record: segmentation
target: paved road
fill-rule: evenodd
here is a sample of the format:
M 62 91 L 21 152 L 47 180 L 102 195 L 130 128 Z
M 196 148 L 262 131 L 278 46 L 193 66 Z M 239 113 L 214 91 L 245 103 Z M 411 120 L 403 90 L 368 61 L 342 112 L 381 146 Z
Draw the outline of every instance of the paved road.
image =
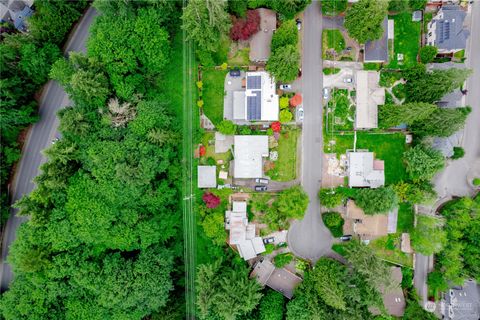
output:
M 302 74 L 303 102 L 305 116 L 303 125 L 302 158 L 302 186 L 308 194 L 310 200 L 307 211 L 302 221 L 298 221 L 293 224 L 288 235 L 288 242 L 290 247 L 295 254 L 304 258 L 315 261 L 323 255 L 331 253 L 332 237 L 329 231 L 322 222 L 320 214 L 320 205 L 317 195 L 320 188 L 322 150 L 323 146 L 322 137 L 322 76 L 321 43 L 322 17 L 318 2 L 314 1 L 304 12 L 304 24 Z
M 465 151 L 465 155 L 463 159 L 452 161 L 446 169 L 436 176 L 434 182 L 436 190 L 440 198 L 445 198 L 451 196 L 461 196 L 472 195 L 475 191 L 467 184 L 467 177 L 470 171 L 474 170 L 473 166 L 477 163 L 480 158 L 480 92 L 478 88 L 480 81 L 480 41 L 477 40 L 480 36 L 480 1 L 475 1 L 472 7 L 471 33 L 467 53 L 467 68 L 473 69 L 474 73 L 467 81 L 468 94 L 466 100 L 466 105 L 472 106 L 472 112 L 468 118 L 464 129 L 462 145 Z M 427 289 L 426 280 L 433 257 L 416 254 L 414 281 L 414 285 L 424 304 L 427 299 Z
M 56 135 L 58 124 L 58 120 L 56 114 L 58 110 L 70 104 L 68 97 L 61 87 L 55 81 L 49 81 L 46 85 L 39 103 L 39 110 L 40 120 L 34 124 L 29 132 L 24 146 L 22 152 L 22 157 L 20 161 L 13 181 L 11 193 L 12 195 L 12 202 L 16 202 L 25 195 L 30 193 L 34 188 L 34 184 L 32 181 L 39 173 L 39 167 L 46 160 L 41 151 L 49 146 Z M 10 244 L 15 240 L 17 229 L 27 218 L 16 216 L 17 210 L 11 209 L 10 217 L 7 222 L 3 239 L 0 266 L 0 291 L 3 292 L 7 289 L 12 279 L 12 274 L 10 266 L 6 261 L 8 254 Z M 90 8 L 83 17 L 67 42 L 65 48 L 65 52 L 74 51 L 81 51 L 85 52 L 85 45 L 88 34 L 88 30 L 96 13 L 95 9 Z

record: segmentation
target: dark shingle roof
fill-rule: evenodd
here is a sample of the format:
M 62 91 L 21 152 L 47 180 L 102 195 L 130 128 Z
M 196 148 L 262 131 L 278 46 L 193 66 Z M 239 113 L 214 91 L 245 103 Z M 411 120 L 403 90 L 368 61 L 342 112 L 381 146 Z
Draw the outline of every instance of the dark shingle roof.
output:
M 436 26 L 436 46 L 441 49 L 445 49 L 449 50 L 456 49 L 464 49 L 466 46 L 466 40 L 469 34 L 468 31 L 463 28 L 463 25 L 466 13 L 457 6 L 450 6 L 443 6 L 440 12 L 443 12 L 443 19 L 434 19 Z

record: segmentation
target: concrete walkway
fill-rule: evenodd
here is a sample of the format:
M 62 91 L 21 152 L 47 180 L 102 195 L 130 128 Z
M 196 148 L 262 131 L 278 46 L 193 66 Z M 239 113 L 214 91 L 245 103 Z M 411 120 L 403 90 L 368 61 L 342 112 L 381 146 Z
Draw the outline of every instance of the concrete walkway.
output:
M 304 16 L 303 53 L 302 66 L 303 74 L 301 79 L 303 96 L 304 100 L 303 105 L 305 114 L 303 126 L 303 133 L 302 148 L 303 152 L 302 163 L 302 185 L 310 199 L 307 211 L 303 219 L 292 224 L 288 234 L 288 244 L 294 254 L 314 262 L 324 255 L 331 254 L 331 247 L 333 240 L 329 230 L 323 224 L 320 213 L 320 204 L 317 196 L 322 176 L 322 150 L 323 146 L 322 139 L 322 92 L 323 82 L 322 76 L 321 43 L 322 17 L 319 2 L 315 1 L 306 9 Z

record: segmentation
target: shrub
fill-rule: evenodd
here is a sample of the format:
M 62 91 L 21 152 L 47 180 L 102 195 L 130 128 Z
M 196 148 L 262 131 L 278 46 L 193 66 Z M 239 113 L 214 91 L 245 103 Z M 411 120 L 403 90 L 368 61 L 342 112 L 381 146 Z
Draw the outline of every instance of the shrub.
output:
M 343 235 L 343 229 L 344 221 L 339 212 L 326 212 L 322 214 L 322 219 L 325 225 L 331 232 L 334 237 L 339 237 Z
M 458 159 L 462 158 L 465 154 L 465 152 L 463 148 L 461 147 L 454 147 L 453 150 L 454 153 L 451 158 L 454 159 Z
M 228 68 L 228 64 L 225 62 L 223 63 L 222 63 L 220 67 L 221 67 L 221 70 L 226 70 Z
M 252 134 L 252 129 L 248 126 L 240 126 L 240 129 L 238 130 L 240 135 L 248 135 Z
M 436 56 L 438 52 L 438 51 L 437 47 L 433 46 L 425 46 L 420 49 L 420 54 L 419 52 L 420 57 L 420 61 L 425 64 L 428 63 L 432 62 Z
M 379 84 L 384 87 L 392 87 L 394 83 L 402 78 L 402 74 L 399 72 L 391 71 L 387 71 L 383 70 L 382 72 L 381 70 Z
M 273 129 L 272 128 L 268 128 L 266 132 L 268 136 L 272 136 L 274 133 Z
M 302 103 L 302 96 L 298 93 L 294 95 L 290 100 L 290 104 L 292 107 L 296 107 Z
M 215 166 L 216 164 L 216 160 L 214 158 L 210 157 L 208 157 L 206 161 L 207 165 L 211 166 Z
M 200 157 L 202 157 L 206 154 L 206 150 L 205 146 L 201 145 L 199 148 L 199 153 Z
M 197 88 L 201 90 L 203 86 L 203 82 L 201 81 L 197 81 L 196 84 Z
M 271 128 L 273 132 L 280 132 L 281 130 L 281 123 L 277 121 L 278 122 L 274 122 L 271 124 Z
M 345 11 L 347 7 L 347 0 L 322 0 L 321 2 L 321 6 L 322 14 L 328 16 L 335 16 Z
M 231 135 L 235 134 L 237 126 L 231 121 L 229 120 L 223 120 L 217 127 L 218 131 L 223 134 L 227 135 Z
M 320 204 L 328 208 L 333 208 L 338 206 L 342 203 L 343 199 L 343 194 L 340 193 L 333 189 L 325 188 L 324 189 L 320 189 L 319 194 Z
M 197 102 L 197 106 L 200 108 L 202 108 L 204 105 L 204 101 L 202 100 L 198 100 Z
M 366 214 L 377 214 L 386 213 L 396 207 L 398 203 L 398 199 L 396 193 L 392 187 L 380 187 L 382 188 L 370 189 L 359 189 L 356 193 L 354 198 L 356 203 L 359 207 L 363 209 Z
M 230 31 L 230 38 L 235 41 L 240 40 L 246 40 L 250 38 L 254 34 L 259 31 L 260 27 L 260 16 L 258 10 L 248 10 L 247 13 L 246 18 L 239 18 L 233 17 L 233 23 L 232 27 Z
M 283 253 L 285 254 L 280 254 L 274 257 L 274 263 L 275 267 L 279 268 L 283 268 L 284 266 L 288 264 L 292 261 L 293 257 L 291 253 Z
M 381 63 L 364 63 L 363 67 L 364 70 L 368 70 L 377 71 L 381 69 L 382 65 Z
M 340 68 L 334 68 L 330 67 L 328 68 L 323 68 L 323 72 L 325 75 L 329 75 L 336 74 L 340 72 Z
M 266 251 L 261 254 L 266 255 L 267 255 L 272 253 L 275 249 L 275 245 L 270 243 L 268 244 L 266 244 L 265 247 Z
M 291 121 L 293 118 L 293 114 L 287 109 L 283 109 L 285 110 L 280 111 L 280 122 L 283 123 L 287 123 Z
M 284 109 L 289 107 L 289 98 L 285 96 L 279 98 L 279 103 L 280 109 Z
M 206 204 L 207 208 L 213 209 L 219 206 L 220 202 L 221 202 L 219 197 L 210 192 L 205 192 L 202 197 L 203 202 Z
M 474 178 L 472 182 L 474 186 L 480 186 L 480 178 Z

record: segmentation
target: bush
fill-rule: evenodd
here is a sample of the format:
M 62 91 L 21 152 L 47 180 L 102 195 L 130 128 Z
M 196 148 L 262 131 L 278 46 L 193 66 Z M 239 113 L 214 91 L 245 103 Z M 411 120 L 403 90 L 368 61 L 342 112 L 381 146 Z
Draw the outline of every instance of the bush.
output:
M 425 46 L 420 49 L 420 54 L 419 52 L 421 62 L 425 64 L 428 63 L 432 62 L 436 56 L 438 52 L 438 51 L 437 47 L 433 46 Z
M 275 245 L 270 243 L 268 244 L 266 244 L 265 247 L 266 251 L 261 254 L 266 255 L 267 255 L 272 253 L 275 249 Z
M 472 182 L 474 186 L 480 186 L 480 178 L 474 178 Z
M 280 111 L 280 122 L 282 123 L 286 123 L 290 122 L 293 118 L 293 114 L 287 109 L 283 109 L 285 110 Z
M 197 106 L 200 108 L 202 108 L 204 105 L 204 101 L 202 100 L 198 100 L 197 102 Z
M 381 63 L 364 63 L 363 65 L 363 69 L 366 70 L 377 71 L 381 69 L 382 65 Z
M 427 0 L 409 0 L 409 5 L 412 10 L 421 10 L 425 9 L 426 3 L 427 5 Z
M 277 121 L 278 122 L 274 122 L 271 124 L 271 128 L 273 132 L 280 132 L 281 130 L 281 123 Z
M 218 207 L 221 201 L 219 197 L 210 192 L 205 192 L 202 197 L 203 202 L 206 204 L 207 208 L 212 209 Z
M 252 129 L 248 126 L 240 126 L 238 131 L 240 135 L 248 135 L 252 134 Z
M 288 264 L 292 261 L 293 257 L 291 253 L 283 253 L 285 254 L 280 254 L 274 257 L 274 263 L 275 267 L 279 268 L 283 268 L 284 266 Z
M 379 82 L 380 86 L 385 87 L 392 87 L 394 83 L 402 78 L 402 74 L 399 72 L 391 71 L 387 71 L 383 70 L 380 74 L 380 78 Z
M 328 16 L 334 16 L 338 15 L 346 10 L 347 6 L 347 0 L 322 0 L 321 2 L 321 6 L 322 14 Z
M 258 10 L 248 10 L 246 18 L 233 18 L 233 25 L 230 31 L 230 38 L 235 41 L 240 40 L 246 40 L 250 38 L 254 34 L 259 31 L 260 27 L 260 16 Z
M 330 208 L 334 208 L 340 205 L 342 202 L 344 198 L 343 194 L 334 189 L 324 188 L 325 189 L 320 189 L 319 194 L 320 204 L 325 207 Z
M 359 207 L 363 209 L 366 214 L 377 214 L 386 213 L 394 208 L 398 205 L 398 199 L 396 194 L 392 187 L 380 187 L 382 188 L 370 189 L 359 189 L 356 193 L 354 198 L 356 203 Z
M 340 68 L 335 68 L 329 67 L 331 68 L 323 68 L 323 72 L 325 75 L 329 75 L 336 74 L 340 72 Z
M 223 134 L 228 135 L 234 135 L 236 132 L 236 127 L 237 127 L 232 121 L 228 120 L 223 120 L 217 127 L 218 131 Z
M 284 109 L 289 107 L 289 98 L 287 96 L 283 96 L 279 98 L 279 103 L 280 109 Z
M 339 212 L 327 212 L 322 214 L 322 219 L 325 225 L 331 232 L 334 237 L 339 237 L 343 235 L 343 229 L 344 221 Z
M 399 83 L 399 84 L 392 88 L 392 92 L 395 96 L 397 99 L 402 100 L 406 97 L 405 89 L 405 85 L 403 83 Z
M 454 153 L 451 158 L 454 159 L 459 159 L 463 157 L 464 157 L 465 153 L 464 149 L 461 147 L 454 147 L 453 150 Z

